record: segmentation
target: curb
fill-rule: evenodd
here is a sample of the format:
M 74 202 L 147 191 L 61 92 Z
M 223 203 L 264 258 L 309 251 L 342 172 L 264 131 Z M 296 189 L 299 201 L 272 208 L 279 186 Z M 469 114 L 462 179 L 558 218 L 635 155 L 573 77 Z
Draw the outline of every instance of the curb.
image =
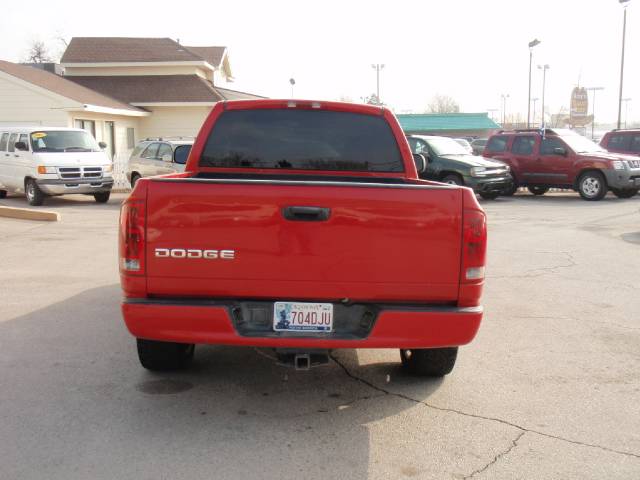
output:
M 41 221 L 60 221 L 60 214 L 57 212 L 42 210 L 34 210 L 23 208 L 0 206 L 0 217 Z

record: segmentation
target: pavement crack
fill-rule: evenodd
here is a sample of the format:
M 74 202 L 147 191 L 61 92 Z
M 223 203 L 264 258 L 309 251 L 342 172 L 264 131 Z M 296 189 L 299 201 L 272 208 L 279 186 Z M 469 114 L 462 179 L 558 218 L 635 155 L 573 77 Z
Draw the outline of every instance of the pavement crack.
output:
M 526 431 L 521 431 L 516 438 L 511 441 L 511 445 L 506 450 L 501 452 L 492 459 L 491 461 L 481 468 L 473 471 L 472 473 L 464 477 L 465 480 L 473 477 L 485 471 L 495 464 L 499 460 L 508 454 L 518 445 L 518 441 L 525 435 Z
M 640 459 L 640 454 L 615 449 L 600 445 L 587 443 L 558 436 L 544 432 L 527 428 L 504 419 L 471 413 L 456 409 L 436 406 L 426 401 L 415 399 L 406 395 L 388 390 L 378 386 L 371 382 L 355 375 L 342 363 L 331 354 L 330 357 L 344 372 L 348 377 L 386 395 L 394 396 L 416 404 L 420 404 L 432 409 L 444 412 L 452 413 L 463 416 L 487 421 L 491 421 L 515 428 L 523 432 L 535 434 L 560 441 L 569 443 L 580 446 L 594 448 L 613 453 L 633 458 Z

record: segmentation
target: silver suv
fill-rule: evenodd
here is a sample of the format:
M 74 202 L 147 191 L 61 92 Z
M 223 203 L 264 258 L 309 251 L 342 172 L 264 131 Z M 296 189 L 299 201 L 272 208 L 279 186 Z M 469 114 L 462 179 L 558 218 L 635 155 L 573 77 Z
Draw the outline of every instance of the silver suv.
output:
M 186 161 L 194 141 L 194 138 L 184 137 L 162 137 L 160 138 L 149 138 L 138 143 L 131 155 L 127 173 L 127 178 L 133 188 L 139 178 L 175 173 L 184 171 Z

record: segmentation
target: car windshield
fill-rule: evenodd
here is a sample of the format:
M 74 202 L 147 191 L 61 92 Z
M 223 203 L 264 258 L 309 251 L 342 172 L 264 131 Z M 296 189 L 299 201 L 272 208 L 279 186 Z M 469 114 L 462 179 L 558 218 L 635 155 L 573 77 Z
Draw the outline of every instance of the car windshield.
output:
M 58 131 L 39 131 L 31 133 L 31 141 L 33 152 L 94 152 L 101 151 L 94 138 L 87 131 L 60 130 Z
M 592 153 L 605 152 L 606 150 L 599 145 L 592 141 L 586 138 L 579 135 L 569 135 L 561 137 L 564 142 L 576 153 Z
M 454 140 L 450 138 L 444 137 L 436 137 L 430 138 L 427 141 L 431 149 L 438 155 L 469 155 L 468 150 Z

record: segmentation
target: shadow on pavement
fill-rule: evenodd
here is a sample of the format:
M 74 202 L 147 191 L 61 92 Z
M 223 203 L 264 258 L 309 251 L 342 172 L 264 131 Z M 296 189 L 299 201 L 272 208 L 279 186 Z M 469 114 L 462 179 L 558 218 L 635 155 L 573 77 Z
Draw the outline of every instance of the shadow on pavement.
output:
M 89 290 L 40 310 L 0 323 L 2 379 L 1 418 L 4 439 L 12 439 L 3 446 L 3 469 L 8 478 L 165 478 L 335 478 L 362 479 L 370 476 L 370 424 L 420 406 L 410 401 L 376 390 L 349 376 L 334 362 L 304 373 L 276 365 L 271 350 L 217 346 L 198 346 L 192 370 L 164 375 L 148 373 L 138 364 L 134 341 L 125 328 L 119 313 L 120 290 L 116 284 Z M 384 386 L 388 378 L 397 385 L 411 385 L 413 397 L 422 401 L 438 388 L 441 382 L 406 377 L 397 362 L 360 364 L 356 351 L 343 349 L 334 355 L 352 374 Z M 399 477 L 403 468 L 411 472 L 411 466 L 398 466 Z

